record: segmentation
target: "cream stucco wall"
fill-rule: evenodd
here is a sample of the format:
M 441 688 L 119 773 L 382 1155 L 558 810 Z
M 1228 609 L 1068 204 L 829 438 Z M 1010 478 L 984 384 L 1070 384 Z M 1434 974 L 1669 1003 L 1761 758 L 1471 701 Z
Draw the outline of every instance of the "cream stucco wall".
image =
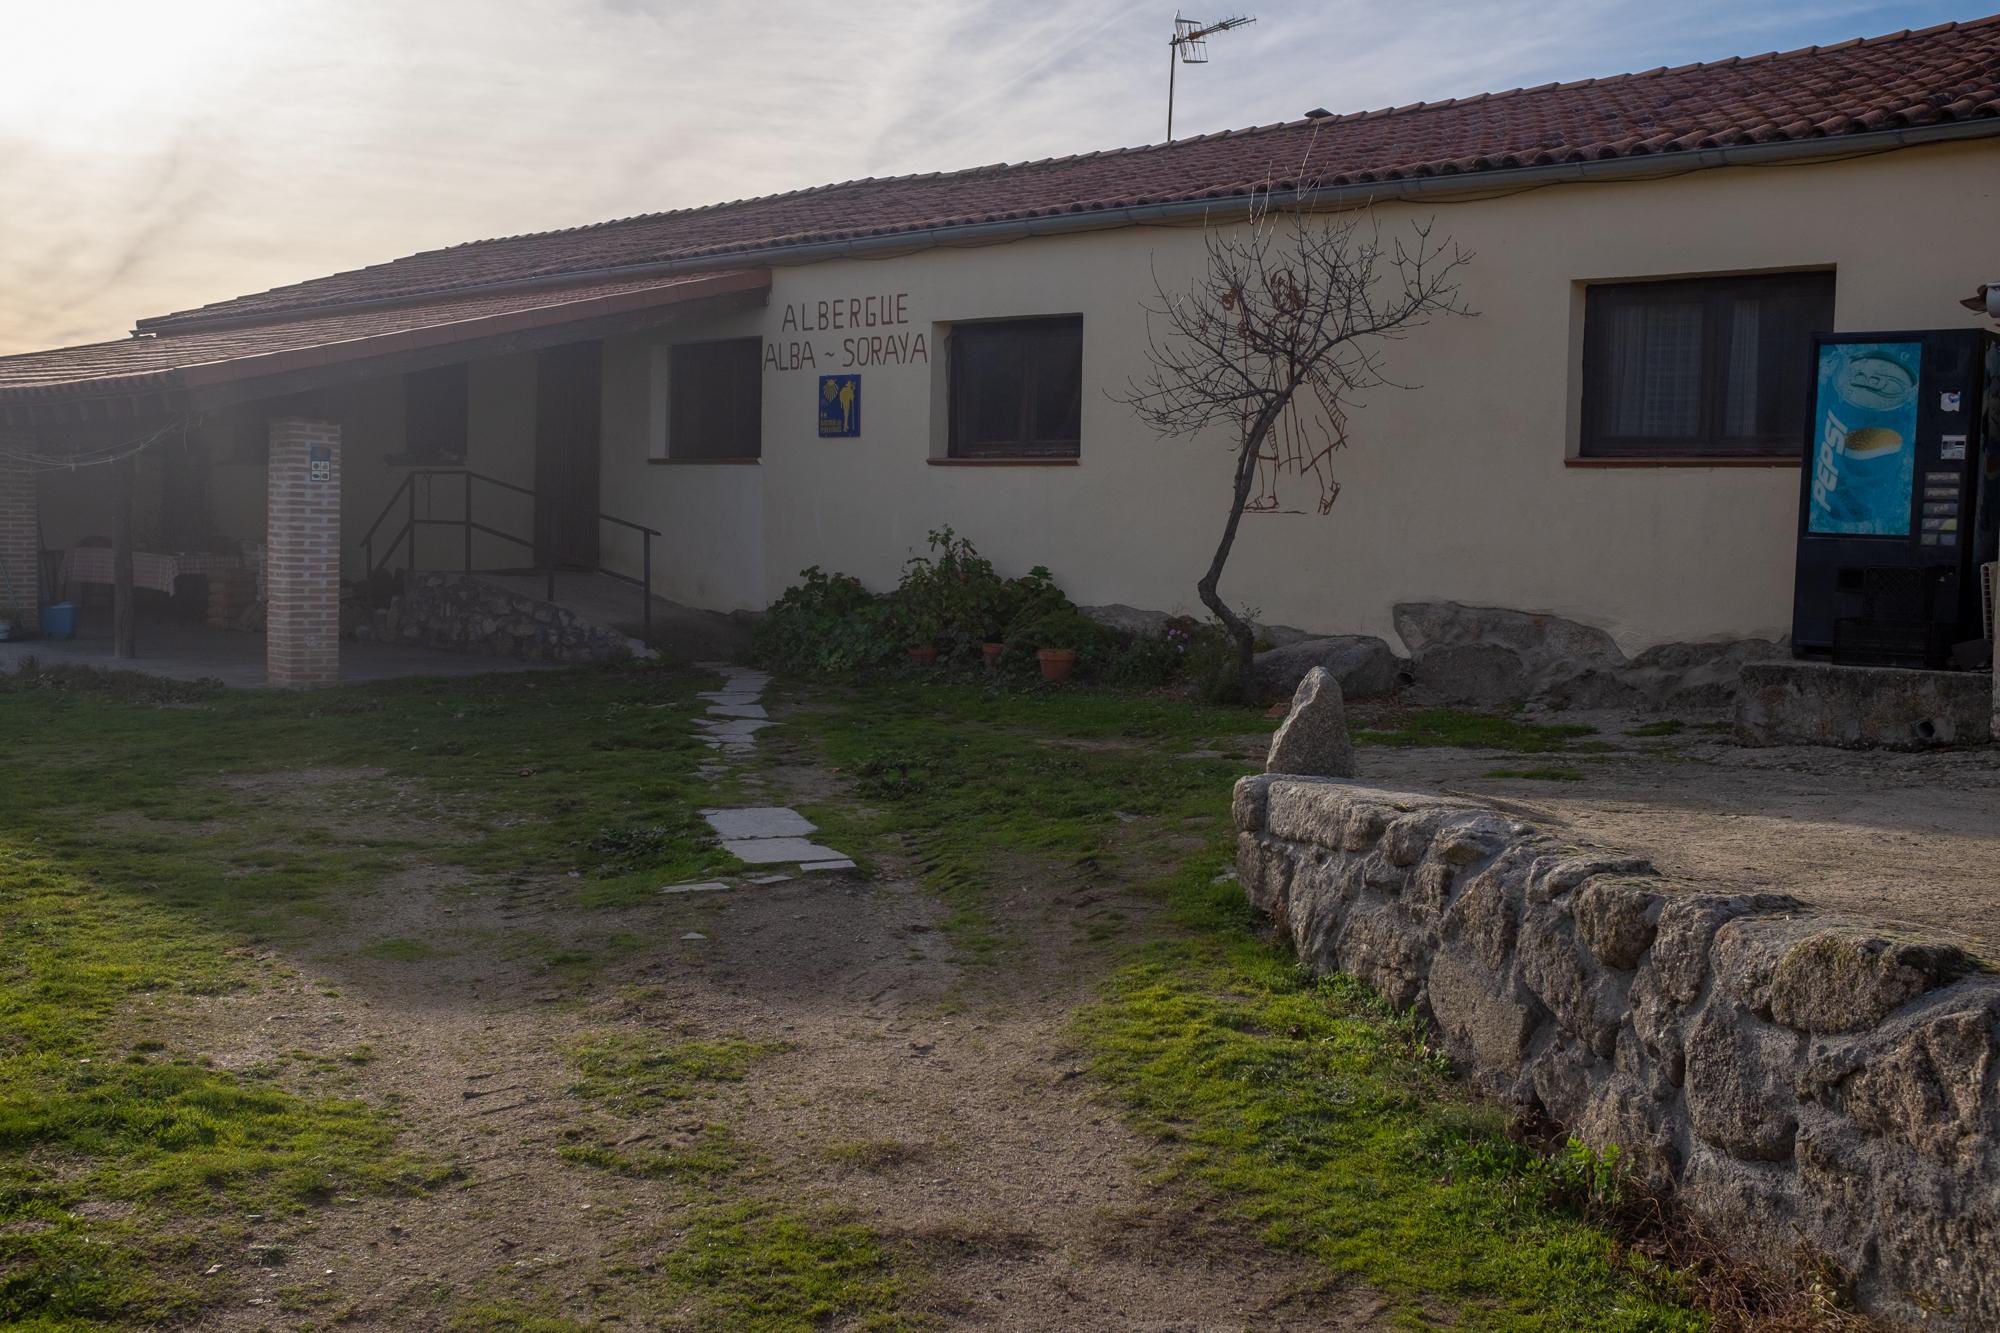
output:
M 1713 169 L 1653 182 L 1570 184 L 1470 202 L 1381 207 L 1387 228 L 1428 217 L 1475 255 L 1464 288 L 1480 317 L 1437 323 L 1389 351 L 1389 372 L 1419 390 L 1376 390 L 1351 420 L 1351 448 L 1334 459 L 1343 494 L 1327 517 L 1312 513 L 1312 491 L 1293 480 L 1283 498 L 1308 512 L 1249 516 L 1222 591 L 1277 624 L 1393 637 L 1393 602 L 1447 599 L 1565 615 L 1609 630 L 1629 651 L 1666 641 L 1784 634 L 1789 628 L 1797 468 L 1590 468 L 1573 466 L 1583 285 L 1589 281 L 1812 267 L 1836 270 L 1836 326 L 1846 330 L 1982 324 L 1954 303 L 1991 264 L 2000 149 L 1987 143 L 1899 151 L 1835 164 Z M 1170 286 L 1186 285 L 1202 258 L 1197 230 L 1135 228 L 775 270 L 769 305 L 663 334 L 612 339 L 605 351 L 602 509 L 661 528 L 653 569 L 662 595 L 719 610 L 763 606 L 814 563 L 887 587 L 930 528 L 949 523 L 1011 574 L 1045 563 L 1078 601 L 1189 611 L 1224 515 L 1229 440 L 1161 441 L 1108 395 L 1143 370 L 1144 300 L 1156 270 Z M 1085 331 L 1081 461 L 1074 467 L 941 466 L 942 333 L 955 320 L 1081 312 Z M 663 347 L 675 339 L 750 335 L 763 337 L 787 368 L 764 371 L 762 459 L 755 465 L 657 465 L 666 430 Z M 817 375 L 845 370 L 841 329 L 807 334 L 787 327 L 786 308 L 902 293 L 907 320 L 888 332 L 925 335 L 927 361 L 861 367 L 863 435 L 854 441 L 816 438 Z M 532 477 L 532 368 L 496 362 L 475 370 L 471 467 Z M 606 535 L 607 559 L 636 572 L 637 543 Z M 374 517 L 358 485 L 344 504 L 350 527 Z M 814 345 L 817 365 L 790 369 L 789 342 Z

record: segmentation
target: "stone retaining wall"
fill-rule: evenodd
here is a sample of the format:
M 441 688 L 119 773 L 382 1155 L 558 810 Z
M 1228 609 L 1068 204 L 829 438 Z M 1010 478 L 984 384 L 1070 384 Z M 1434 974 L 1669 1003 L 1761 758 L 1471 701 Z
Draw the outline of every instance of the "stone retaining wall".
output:
M 1883 667 L 1836 666 L 1817 662 L 1765 662 L 1744 665 L 1736 709 L 1737 738 L 1751 745 L 1801 744 L 1861 748 L 1920 749 L 1992 741 L 1993 686 L 1989 673 L 1933 671 Z
M 1234 796 L 1241 882 L 1311 969 L 1356 975 L 1399 1008 L 1415 1006 L 1433 1020 L 1472 1081 L 1494 1097 L 1548 1117 L 1599 1149 L 1612 1143 L 1650 1187 L 1673 1190 L 1722 1235 L 1740 1238 L 1747 1257 L 1787 1265 L 1801 1240 L 1854 1275 L 1857 1302 L 1878 1314 L 1942 1329 L 2000 1329 L 2000 983 L 1950 946 L 1894 939 L 1780 896 L 1711 894 L 1662 880 L 1645 861 L 1577 853 L 1543 830 L 1473 802 L 1278 774 L 1244 778 Z
M 622 660 L 633 655 L 631 641 L 617 630 L 582 620 L 561 606 L 515 593 L 476 576 L 459 573 L 413 573 L 408 576 L 404 593 L 377 617 L 373 632 L 383 640 L 541 662 L 588 664 Z

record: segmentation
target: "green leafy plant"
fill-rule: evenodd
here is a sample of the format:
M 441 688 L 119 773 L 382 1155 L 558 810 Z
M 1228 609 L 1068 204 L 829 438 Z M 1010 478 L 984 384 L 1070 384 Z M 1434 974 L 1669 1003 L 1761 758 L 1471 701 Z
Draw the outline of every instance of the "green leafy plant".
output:
M 935 646 L 946 657 L 977 655 L 983 642 L 999 634 L 1007 621 L 1006 587 L 989 560 L 979 555 L 971 542 L 947 526 L 928 533 L 929 555 L 911 556 L 893 597 L 897 626 L 912 647 Z
M 801 571 L 801 581 L 785 591 L 760 620 L 753 635 L 752 654 L 761 663 L 786 669 L 832 674 L 880 664 L 902 647 L 888 601 L 867 590 L 857 578 L 811 567 Z
M 1008 629 L 1008 641 L 1034 649 L 1069 649 L 1077 652 L 1081 658 L 1105 647 L 1110 637 L 1109 632 L 1071 605 L 1064 604 L 1029 617 L 1018 618 Z
M 1180 631 L 1185 643 L 1183 656 L 1190 694 L 1203 704 L 1241 703 L 1247 696 L 1249 684 L 1235 642 L 1225 627 L 1218 623 L 1188 621 Z

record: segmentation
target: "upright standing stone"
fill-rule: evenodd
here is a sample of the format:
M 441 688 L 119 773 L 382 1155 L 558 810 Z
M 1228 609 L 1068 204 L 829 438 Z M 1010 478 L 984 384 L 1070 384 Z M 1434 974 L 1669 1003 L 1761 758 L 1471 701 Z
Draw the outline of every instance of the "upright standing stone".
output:
M 0 460 L 0 610 L 11 609 L 17 626 L 24 632 L 33 632 L 39 627 L 39 541 L 37 480 L 35 474 L 22 464 Z
M 1337 676 L 1321 665 L 1308 670 L 1295 691 L 1290 712 L 1272 737 L 1265 770 L 1271 773 L 1353 777 L 1353 757 L 1345 723 L 1344 702 Z
M 274 418 L 269 422 L 267 593 L 267 679 L 274 688 L 310 688 L 337 684 L 339 671 L 340 476 L 341 429 L 335 422 L 302 418 Z

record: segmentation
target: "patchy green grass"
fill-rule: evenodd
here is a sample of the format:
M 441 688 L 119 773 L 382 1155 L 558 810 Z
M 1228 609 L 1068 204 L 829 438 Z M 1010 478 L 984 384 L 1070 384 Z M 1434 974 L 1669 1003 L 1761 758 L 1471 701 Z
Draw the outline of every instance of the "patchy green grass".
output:
M 1103 696 L 898 685 L 823 700 L 792 725 L 813 732 L 874 815 L 846 814 L 855 831 L 902 837 L 978 949 L 989 893 L 1034 885 L 1054 865 L 1119 866 L 1133 887 L 1165 899 L 1172 936 L 1115 959 L 1099 1003 L 1078 1018 L 1077 1038 L 1092 1054 L 1092 1068 L 1134 1123 L 1170 1149 L 1171 1173 L 1253 1224 L 1268 1241 L 1368 1283 L 1394 1301 L 1402 1324 L 1500 1330 L 1606 1329 L 1678 1333 L 1707 1326 L 1667 1288 L 1624 1264 L 1612 1235 L 1585 1216 L 1590 1166 L 1544 1159 L 1509 1142 L 1501 1114 L 1454 1089 L 1417 1029 L 1351 981 L 1313 982 L 1265 943 L 1237 884 L 1216 878 L 1233 860 L 1228 794 L 1245 763 L 1177 755 L 1236 748 L 1272 724 L 1245 712 Z M 1592 731 L 1440 710 L 1414 714 L 1371 742 L 1556 752 Z
M 1418 1027 L 1348 978 L 1313 981 L 1259 938 L 1239 889 L 1213 880 L 1228 855 L 1220 850 L 1182 865 L 1165 886 L 1186 934 L 1116 974 L 1102 1003 L 1080 1018 L 1079 1030 L 1097 1053 L 1095 1067 L 1140 1126 L 1176 1148 L 1175 1175 L 1228 1201 L 1273 1244 L 1309 1254 L 1331 1268 L 1354 1275 L 1396 1301 L 1401 1322 L 1495 1330 L 1699 1330 L 1707 1325 L 1670 1287 L 1624 1265 L 1613 1237 L 1576 1206 L 1604 1183 L 1570 1159 L 1545 1160 L 1507 1139 L 1504 1114 L 1453 1088 Z
M 1486 771 L 1483 776 L 1490 778 L 1534 780 L 1564 782 L 1580 782 L 1586 780 L 1586 774 L 1581 770 L 1563 767 L 1504 767 Z
M 625 1114 L 638 1115 L 696 1095 L 704 1084 L 741 1081 L 755 1062 L 792 1049 L 790 1042 L 740 1040 L 663 1042 L 629 1033 L 605 1033 L 580 1042 L 569 1052 L 579 1076 L 569 1089 L 574 1094 L 604 1103 Z
M 436 956 L 437 950 L 427 941 L 408 938 L 385 938 L 372 942 L 360 951 L 363 956 L 382 961 L 407 962 L 424 961 Z
M 715 845 L 697 810 L 736 794 L 694 773 L 708 753 L 689 733 L 695 693 L 713 678 L 644 665 L 557 673 L 507 673 L 472 680 L 398 681 L 321 692 L 207 691 L 169 685 L 121 691 L 89 673 L 51 672 L 0 679 L 0 733 L 8 737 L 10 766 L 37 779 L 0 788 L 0 827 L 27 833 L 55 857 L 87 854 L 96 871 L 145 885 L 153 900 L 233 930 L 310 933 L 298 918 L 334 910 L 343 893 L 372 884 L 414 851 L 489 874 L 579 872 L 579 888 L 598 906 L 641 900 L 661 884 L 711 874 L 733 864 Z M 335 821 L 347 814 L 402 816 L 348 829 Z M 398 802 L 398 789 L 421 791 L 421 801 Z
M 225 1073 L 145 1032 L 129 1011 L 255 984 L 256 969 L 227 939 L 145 901 L 107 889 L 0 833 L 0 936 L 9 943 L 0 971 L 0 1326 L 25 1329 L 71 1328 L 84 1323 L 151 1324 L 186 1317 L 233 1284 L 199 1278 L 196 1257 L 242 1240 L 239 1217 L 252 1211 L 280 1219 L 304 1213 L 340 1196 L 413 1192 L 436 1185 L 445 1170 L 399 1149 L 396 1125 L 378 1110 L 352 1101 L 299 1095 L 279 1085 L 274 1067 Z
M 745 1152 L 732 1136 L 720 1126 L 706 1126 L 695 1142 L 681 1148 L 624 1150 L 600 1143 L 574 1143 L 558 1148 L 558 1155 L 567 1161 L 617 1175 L 641 1179 L 694 1179 L 727 1175 L 744 1165 Z
M 413 1155 L 398 1120 L 381 1108 L 315 1090 L 351 1086 L 373 1056 L 365 1045 L 327 1056 L 298 1052 L 227 1073 L 177 1045 L 171 1018 L 206 996 L 264 986 L 281 972 L 272 950 L 312 950 L 417 855 L 504 879 L 528 875 L 571 883 L 581 907 L 646 900 L 660 883 L 706 875 L 729 865 L 695 811 L 739 794 L 693 773 L 708 753 L 689 737 L 688 719 L 707 677 L 646 667 L 371 685 L 307 694 L 235 692 L 70 669 L 0 677 L 0 735 L 7 737 L 9 778 L 0 789 L 0 1187 L 0 1326 L 40 1330 L 181 1323 L 236 1295 L 238 1278 L 204 1273 L 217 1251 L 242 1250 L 250 1213 L 267 1227 L 306 1226 L 330 1199 L 423 1190 L 446 1180 L 450 1166 Z M 721 1207 L 743 1150 L 720 1129 L 673 1148 L 572 1145 L 579 1165 L 685 1185 L 705 1208 Z M 645 1104 L 664 1090 L 734 1078 L 767 1048 L 753 1042 L 673 1049 L 668 1060 L 604 1049 L 594 1075 L 610 1095 Z M 584 948 L 527 940 L 541 974 L 578 985 L 643 939 L 609 932 Z M 363 945 L 362 955 L 395 964 L 436 955 L 438 941 L 391 936 Z M 560 1329 L 573 1325 L 525 1306 L 477 1326 Z M 297 1283 L 279 1293 L 281 1309 L 314 1310 L 327 1293 Z
M 1686 724 L 1678 719 L 1661 719 L 1627 729 L 1624 734 L 1629 737 L 1642 738 L 1670 737 L 1681 734 L 1686 728 Z
M 817 686 L 788 720 L 785 733 L 814 737 L 828 761 L 852 780 L 858 797 L 873 812 L 859 817 L 843 804 L 826 802 L 807 809 L 828 843 L 869 855 L 895 844 L 914 856 L 947 905 L 946 926 L 964 960 L 991 962 L 1005 957 L 1011 945 L 986 903 L 989 884 L 1012 868 L 1054 862 L 1091 870 L 1108 870 L 1120 857 L 1118 832 L 1131 820 L 1146 819 L 1161 827 L 1214 826 L 1215 797 L 1248 769 L 1242 761 L 1214 756 L 1252 746 L 1260 752 L 1275 722 L 1248 708 L 1212 708 L 1077 689 L 1047 690 L 950 684 L 890 683 L 859 690 Z
M 924 1321 L 904 1311 L 907 1292 L 879 1238 L 836 1211 L 802 1213 L 759 1202 L 743 1201 L 705 1208 L 695 1216 L 683 1244 L 664 1261 L 676 1284 L 696 1295 L 695 1330 L 724 1333 L 753 1328 L 763 1333 L 805 1333 L 830 1327 L 888 1333 L 925 1327 Z
M 477 1303 L 459 1312 L 449 1326 L 453 1333 L 592 1333 L 599 1325 L 541 1313 L 520 1300 Z
M 837 1166 L 873 1174 L 882 1173 L 901 1165 L 928 1159 L 932 1154 L 931 1145 L 894 1139 L 869 1139 L 829 1143 L 820 1150 L 819 1156 Z
M 1448 709 L 1427 709 L 1403 715 L 1392 728 L 1356 731 L 1354 738 L 1356 745 L 1392 748 L 1439 747 L 1514 751 L 1521 753 L 1549 753 L 1569 749 L 1578 738 L 1595 735 L 1596 727 L 1580 724 L 1532 724 L 1505 716 Z

